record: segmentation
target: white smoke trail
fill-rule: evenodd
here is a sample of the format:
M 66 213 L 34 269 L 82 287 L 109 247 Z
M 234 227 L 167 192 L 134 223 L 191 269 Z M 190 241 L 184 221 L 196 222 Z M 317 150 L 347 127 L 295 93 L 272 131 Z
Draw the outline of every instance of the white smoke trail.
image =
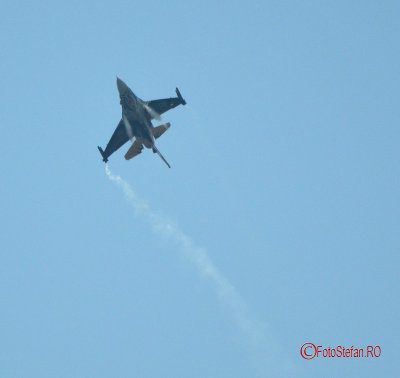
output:
M 159 114 L 148 105 L 147 103 L 143 102 L 143 106 L 151 116 L 155 119 L 160 122 L 162 122 L 162 118 L 160 114 Z
M 133 190 L 130 185 L 119 176 L 112 174 L 106 163 L 106 173 L 109 179 L 115 183 L 123 192 L 125 196 L 135 210 L 136 214 L 144 217 L 151 225 L 154 232 L 158 235 L 169 239 L 177 244 L 184 253 L 187 258 L 195 264 L 202 277 L 209 280 L 213 285 L 217 295 L 220 299 L 223 305 L 227 306 L 237 325 L 244 333 L 251 349 L 265 349 L 267 337 L 264 324 L 256 320 L 248 310 L 246 304 L 235 288 L 228 280 L 217 268 L 209 257 L 204 249 L 194 244 L 190 237 L 185 234 L 174 224 L 169 220 L 152 211 L 147 202 L 140 198 Z M 267 359 L 263 352 L 263 360 Z M 271 350 L 269 354 L 271 357 Z
M 133 138 L 133 130 L 131 125 L 128 119 L 124 114 L 123 117 L 122 115 L 124 125 L 128 136 L 131 142 L 132 142 Z

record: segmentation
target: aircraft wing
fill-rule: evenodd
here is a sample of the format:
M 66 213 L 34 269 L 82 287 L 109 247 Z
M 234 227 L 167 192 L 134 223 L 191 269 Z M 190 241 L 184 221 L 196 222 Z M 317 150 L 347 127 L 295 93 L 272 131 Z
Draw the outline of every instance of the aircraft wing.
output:
M 177 97 L 154 100 L 148 102 L 148 104 L 156 113 L 161 114 L 171 109 L 172 109 L 181 104 L 185 106 L 186 103 L 177 87 L 176 89 Z
M 149 101 L 148 104 L 156 113 L 161 114 L 177 106 L 181 103 L 179 99 L 177 98 L 168 98 L 164 99 L 161 99 Z
M 103 159 L 107 159 L 113 153 L 129 140 L 123 120 L 121 119 L 110 140 L 106 147 L 105 151 L 102 153 L 103 157 Z
M 142 143 L 140 142 L 136 139 L 125 155 L 125 159 L 128 160 L 129 160 L 134 157 L 141 153 L 141 152 L 143 148 Z

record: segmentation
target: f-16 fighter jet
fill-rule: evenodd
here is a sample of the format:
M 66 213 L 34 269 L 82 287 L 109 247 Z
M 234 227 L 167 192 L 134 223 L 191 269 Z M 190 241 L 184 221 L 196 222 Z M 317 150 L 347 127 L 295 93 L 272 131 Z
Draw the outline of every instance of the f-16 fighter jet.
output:
M 120 101 L 122 108 L 122 118 L 119 123 L 104 151 L 98 146 L 104 162 L 108 162 L 108 157 L 129 140 L 134 142 L 125 155 L 125 159 L 128 160 L 141 153 L 143 145 L 147 148 L 151 148 L 153 152 L 158 154 L 170 169 L 170 166 L 155 145 L 155 140 L 159 137 L 170 127 L 170 123 L 166 123 L 156 127 L 152 126 L 151 119 L 161 120 L 159 115 L 181 104 L 185 106 L 186 102 L 182 97 L 177 87 L 176 90 L 177 97 L 148 101 L 144 101 L 135 95 L 129 87 L 121 80 L 117 77 L 117 85 L 120 97 Z

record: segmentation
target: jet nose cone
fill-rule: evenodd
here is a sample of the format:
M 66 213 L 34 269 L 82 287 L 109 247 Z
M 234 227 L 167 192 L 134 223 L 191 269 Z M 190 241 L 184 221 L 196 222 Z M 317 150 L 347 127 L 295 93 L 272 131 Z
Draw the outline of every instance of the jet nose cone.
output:
M 117 77 L 117 87 L 120 94 L 122 94 L 127 90 L 127 86 L 122 80 Z

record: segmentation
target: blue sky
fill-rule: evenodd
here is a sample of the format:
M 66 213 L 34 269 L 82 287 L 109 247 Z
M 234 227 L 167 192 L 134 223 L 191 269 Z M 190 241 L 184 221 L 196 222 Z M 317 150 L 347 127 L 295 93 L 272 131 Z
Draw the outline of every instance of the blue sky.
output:
M 399 6 L 397 2 L 343 1 L 239 2 L 102 2 L 94 6 L 87 2 L 6 2 L 0 5 L 1 192 L 0 285 L 0 376 L 29 376 L 242 377 L 259 376 L 396 376 L 399 345 L 399 165 Z M 169 169 L 149 150 L 127 163 L 123 158 L 127 145 L 110 157 L 109 167 L 114 177 L 119 176 L 140 200 L 132 203 L 119 185 L 109 180 L 96 145 L 105 147 L 120 118 L 121 112 L 115 80 L 118 75 L 144 100 L 173 96 L 177 85 L 189 105 L 174 109 L 162 117 L 173 125 L 156 143 L 173 168 Z M 382 346 L 382 357 L 373 359 L 316 358 L 305 362 L 298 351 L 306 341 L 325 346 Z M 208 274 L 189 254 L 199 250 L 218 275 Z M 152 215 L 176 233 L 165 235 L 152 221 Z M 138 202 L 147 204 L 147 212 L 134 211 Z M 231 294 L 221 296 L 221 281 Z

